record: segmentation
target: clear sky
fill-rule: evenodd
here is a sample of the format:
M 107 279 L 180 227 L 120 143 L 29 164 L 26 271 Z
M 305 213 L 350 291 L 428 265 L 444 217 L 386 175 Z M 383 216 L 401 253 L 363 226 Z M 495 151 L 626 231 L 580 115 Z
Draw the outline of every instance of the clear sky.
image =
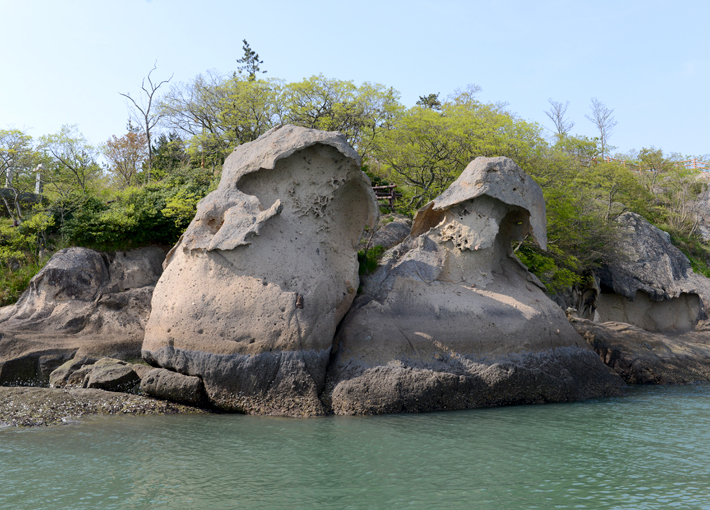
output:
M 411 107 L 420 95 L 439 92 L 444 96 L 470 83 L 483 87 L 479 98 L 487 102 L 505 101 L 521 118 L 553 128 L 545 113 L 549 99 L 570 103 L 568 115 L 576 124 L 573 133 L 595 136 L 594 126 L 585 118 L 592 96 L 613 110 L 618 123 L 609 141 L 622 152 L 651 146 L 686 155 L 709 154 L 710 93 L 710 1 L 601 0 L 585 1 L 539 0 L 337 1 L 115 0 L 0 0 L 0 128 L 25 128 L 34 137 L 58 131 L 62 124 L 76 124 L 89 141 L 97 144 L 124 132 L 129 113 L 119 92 L 137 94 L 142 79 L 157 61 L 156 78 L 185 82 L 210 69 L 225 73 L 235 71 L 242 53 L 242 39 L 246 39 L 263 60 L 267 76 L 294 81 L 319 73 L 331 78 L 376 82 L 399 89 L 404 104 Z

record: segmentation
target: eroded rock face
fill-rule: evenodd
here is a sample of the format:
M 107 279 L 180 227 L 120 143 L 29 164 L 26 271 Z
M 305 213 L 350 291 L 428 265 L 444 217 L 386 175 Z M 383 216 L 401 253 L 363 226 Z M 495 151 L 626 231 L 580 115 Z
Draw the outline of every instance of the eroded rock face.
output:
M 187 375 L 202 377 L 210 401 L 221 408 L 243 412 L 295 415 L 323 414 L 323 407 L 318 397 L 323 384 L 335 329 L 353 300 L 358 284 L 356 247 L 365 225 L 375 225 L 378 207 L 368 179 L 360 170 L 359 157 L 339 134 L 286 126 L 272 130 L 257 140 L 239 147 L 225 162 L 219 188 L 201 201 L 195 218 L 166 261 L 167 266 L 153 295 L 153 309 L 146 331 L 142 357 L 154 365 Z
M 0 377 L 0 384 L 19 384 L 46 385 L 53 370 L 73 356 L 136 358 L 140 356 L 144 327 L 150 312 L 150 301 L 153 289 L 162 271 L 163 250 L 155 246 L 124 252 L 102 253 L 84 248 L 70 248 L 59 251 L 33 279 L 16 304 L 0 309 L 0 373 L 7 372 L 21 360 L 25 368 L 21 377 Z
M 627 323 L 615 322 L 595 323 L 585 319 L 571 318 L 571 323 L 593 348 L 604 362 L 617 373 L 629 384 L 686 384 L 710 381 L 710 335 L 708 331 L 690 331 L 675 335 L 653 333 Z
M 597 272 L 601 293 L 597 296 L 595 320 L 599 322 L 615 321 L 628 323 L 650 332 L 681 333 L 693 330 L 698 321 L 706 318 L 706 306 L 710 301 L 710 280 L 694 273 L 686 256 L 671 244 L 669 235 L 652 225 L 637 213 L 626 212 L 617 219 L 622 228 L 622 254 L 616 261 Z
M 544 200 L 540 188 L 508 158 L 476 158 L 446 192 L 418 212 L 409 239 L 385 253 L 381 267 L 364 282 L 364 294 L 358 297 L 341 325 L 336 340 L 336 354 L 328 373 L 328 383 L 324 398 L 336 414 L 366 414 L 470 408 L 506 404 L 564 401 L 616 393 L 623 382 L 608 370 L 567 321 L 561 309 L 545 295 L 539 282 L 512 254 L 511 242 L 531 234 L 544 248 L 546 239 Z

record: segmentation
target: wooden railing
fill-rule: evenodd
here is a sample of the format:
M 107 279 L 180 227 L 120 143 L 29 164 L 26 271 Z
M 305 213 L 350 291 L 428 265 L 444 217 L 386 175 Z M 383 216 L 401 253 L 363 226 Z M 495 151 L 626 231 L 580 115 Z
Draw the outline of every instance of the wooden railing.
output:
M 387 200 L 390 208 L 392 212 L 396 212 L 395 211 L 394 203 L 397 198 L 401 197 L 401 193 L 396 192 L 396 184 L 384 186 L 374 186 L 372 187 L 378 200 Z

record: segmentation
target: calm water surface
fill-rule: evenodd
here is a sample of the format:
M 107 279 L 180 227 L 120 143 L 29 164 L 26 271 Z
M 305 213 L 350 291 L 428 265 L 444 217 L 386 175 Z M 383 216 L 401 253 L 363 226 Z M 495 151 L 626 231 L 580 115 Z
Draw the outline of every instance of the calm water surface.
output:
M 93 418 L 77 424 L 41 429 L 0 429 L 0 509 L 151 509 L 155 508 L 200 509 L 408 509 L 697 508 L 710 508 L 710 386 L 682 387 L 632 389 L 626 397 L 571 404 L 515 407 L 446 413 L 349 418 L 333 417 L 303 420 L 233 415 Z

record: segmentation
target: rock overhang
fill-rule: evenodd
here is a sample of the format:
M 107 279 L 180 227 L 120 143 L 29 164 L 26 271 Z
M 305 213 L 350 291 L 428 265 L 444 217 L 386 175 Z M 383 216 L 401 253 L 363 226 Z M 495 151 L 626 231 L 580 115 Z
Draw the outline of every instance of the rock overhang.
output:
M 251 175 L 275 169 L 278 163 L 301 151 L 318 146 L 330 147 L 345 158 L 350 168 L 346 173 L 349 179 L 357 181 L 363 191 L 374 205 L 369 212 L 368 226 L 376 224 L 379 213 L 369 179 L 360 169 L 361 159 L 355 150 L 347 144 L 343 134 L 336 132 L 326 132 L 289 125 L 274 127 L 254 141 L 238 146 L 225 162 L 220 183 L 216 189 L 198 203 L 196 216 L 184 234 L 179 244 L 185 250 L 232 250 L 239 246 L 248 245 L 268 221 L 282 213 L 284 204 L 282 199 L 277 198 L 271 203 L 264 204 L 260 199 L 241 188 Z M 338 181 L 333 180 L 333 193 L 338 187 Z M 331 198 L 325 197 L 326 206 Z
M 506 205 L 519 208 L 528 213 L 521 216 L 521 236 L 530 235 L 543 250 L 547 247 L 546 215 L 544 198 L 541 187 L 512 160 L 506 157 L 479 157 L 472 161 L 447 190 L 419 210 L 415 217 L 411 235 L 415 237 L 438 225 L 444 218 L 446 212 L 464 204 L 473 202 L 480 197 L 486 196 L 497 200 Z M 491 233 L 494 237 L 497 233 L 497 228 Z
M 176 370 L 178 359 L 189 363 L 189 374 L 202 376 L 210 399 L 216 406 L 246 412 L 300 413 L 294 409 L 320 409 L 317 395 L 322 387 L 335 329 L 354 299 L 358 283 L 357 245 L 365 226 L 375 226 L 379 210 L 369 179 L 361 170 L 360 159 L 341 134 L 284 125 L 237 149 L 226 159 L 219 187 L 200 202 L 196 216 L 170 255 L 171 261 L 157 287 L 143 345 L 143 357 L 164 368 Z

